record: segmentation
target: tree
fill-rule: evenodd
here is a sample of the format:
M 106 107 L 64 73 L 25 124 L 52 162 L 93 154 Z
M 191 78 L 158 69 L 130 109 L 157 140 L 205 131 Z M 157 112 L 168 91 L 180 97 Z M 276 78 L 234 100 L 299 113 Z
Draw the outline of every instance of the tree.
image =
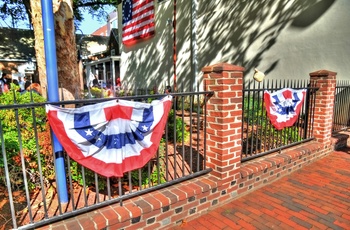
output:
M 81 84 L 82 80 L 79 75 L 78 66 L 76 45 L 75 36 L 75 27 L 78 26 L 83 19 L 83 12 L 87 10 L 91 14 L 99 18 L 107 16 L 102 7 L 108 5 L 116 6 L 121 0 L 59 0 L 53 2 L 53 8 L 55 23 L 56 49 L 57 59 L 58 77 L 59 85 L 69 91 L 78 98 L 81 94 Z M 46 92 L 47 87 L 44 42 L 42 23 L 41 0 L 3 0 L 3 3 L 0 7 L 0 16 L 3 20 L 8 19 L 11 21 L 11 27 L 17 27 L 19 22 L 27 20 L 34 30 L 36 59 L 38 68 L 39 80 L 44 92 Z

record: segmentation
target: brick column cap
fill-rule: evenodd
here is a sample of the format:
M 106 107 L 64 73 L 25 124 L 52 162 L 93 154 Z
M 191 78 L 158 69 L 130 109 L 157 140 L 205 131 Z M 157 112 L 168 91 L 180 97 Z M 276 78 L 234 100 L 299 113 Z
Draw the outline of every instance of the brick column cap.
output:
M 322 76 L 337 75 L 337 72 L 335 72 L 327 70 L 317 70 L 319 71 L 312 72 L 308 75 L 310 75 L 310 77 Z
M 202 68 L 202 72 L 205 73 L 214 72 L 231 71 L 240 71 L 242 72 L 246 69 L 243 67 L 226 63 L 219 63 L 217 64 L 216 64 L 208 66 Z

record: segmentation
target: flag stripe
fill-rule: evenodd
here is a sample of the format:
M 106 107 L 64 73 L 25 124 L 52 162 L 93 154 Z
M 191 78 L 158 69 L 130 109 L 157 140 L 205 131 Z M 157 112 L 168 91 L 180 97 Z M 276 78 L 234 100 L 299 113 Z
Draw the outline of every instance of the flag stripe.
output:
M 149 28 L 151 29 L 145 28 L 143 30 L 136 32 L 124 38 L 124 44 L 130 44 L 134 43 L 135 39 L 141 39 L 146 38 L 154 34 L 155 33 L 154 28 Z
M 143 17 L 143 18 L 139 20 L 129 24 L 129 25 L 124 27 L 124 30 L 123 37 L 127 35 L 128 35 L 132 34 L 134 30 L 138 30 L 141 29 L 146 26 L 150 27 L 154 27 L 154 16 L 152 15 L 147 16 L 149 17 Z
M 154 10 L 154 0 L 123 0 L 123 4 L 122 8 L 123 14 L 123 20 L 122 25 L 123 23 L 122 34 L 122 40 L 125 45 L 131 45 L 135 43 L 140 40 L 145 39 L 152 37 L 155 33 Z

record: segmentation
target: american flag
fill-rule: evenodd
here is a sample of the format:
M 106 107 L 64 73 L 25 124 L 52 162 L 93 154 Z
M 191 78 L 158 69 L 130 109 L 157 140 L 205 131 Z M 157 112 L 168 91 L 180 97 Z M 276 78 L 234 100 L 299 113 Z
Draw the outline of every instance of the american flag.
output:
M 279 130 L 283 129 L 283 128 L 292 126 L 296 121 L 299 115 L 305 96 L 307 90 L 303 89 L 297 90 L 289 88 L 285 88 L 272 93 L 266 90 L 264 93 L 264 100 L 268 117 L 269 117 L 271 122 L 276 129 Z
M 123 0 L 122 5 L 122 40 L 125 46 L 132 45 L 141 40 L 146 39 L 152 37 L 155 33 L 154 7 L 154 0 Z
M 74 109 L 70 108 L 63 108 L 52 105 L 46 105 L 46 111 L 50 125 L 55 135 L 70 157 L 82 165 L 92 170 L 101 175 L 108 177 L 122 177 L 124 172 L 129 171 L 143 167 L 155 154 L 158 148 L 161 139 L 171 106 L 172 97 L 169 95 L 160 100 L 156 100 L 151 103 L 145 103 L 122 100 L 116 100 L 89 105 Z

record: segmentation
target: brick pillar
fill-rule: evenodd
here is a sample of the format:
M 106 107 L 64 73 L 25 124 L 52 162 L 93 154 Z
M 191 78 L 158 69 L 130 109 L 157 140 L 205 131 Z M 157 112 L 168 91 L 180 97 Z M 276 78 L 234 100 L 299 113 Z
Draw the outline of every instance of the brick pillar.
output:
M 224 63 L 220 63 L 210 66 L 205 67 L 201 70 L 204 74 L 204 86 L 206 91 L 214 91 L 214 95 L 209 100 L 207 104 L 207 125 L 206 134 L 207 140 L 206 144 L 207 156 L 207 165 L 213 169 L 212 174 L 220 179 L 222 183 L 227 183 L 233 180 L 237 180 L 239 176 L 241 159 L 242 111 L 242 104 L 243 74 L 244 68 L 239 66 Z
M 317 141 L 324 144 L 326 148 L 329 147 L 331 143 L 332 128 L 333 122 L 333 112 L 335 92 L 336 82 L 336 77 L 337 73 L 326 70 L 321 70 L 310 73 L 310 81 L 311 85 L 314 85 L 320 89 L 316 93 L 315 109 L 314 124 L 314 128 L 313 133 L 316 140 Z

